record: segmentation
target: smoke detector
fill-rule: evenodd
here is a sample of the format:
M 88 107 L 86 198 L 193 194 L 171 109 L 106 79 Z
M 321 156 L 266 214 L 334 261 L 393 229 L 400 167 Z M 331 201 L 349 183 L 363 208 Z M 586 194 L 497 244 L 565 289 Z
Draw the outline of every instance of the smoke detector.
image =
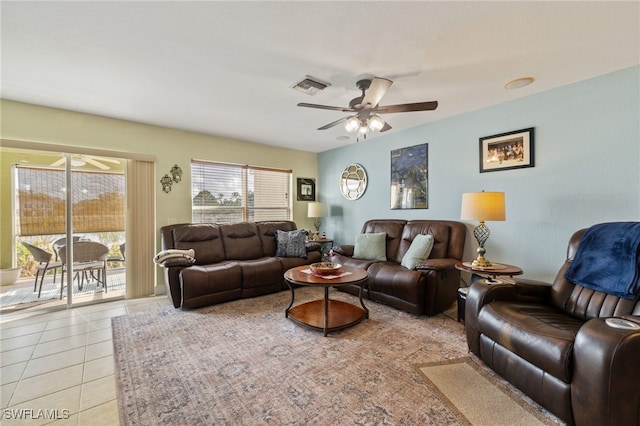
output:
M 306 76 L 306 78 L 292 86 L 293 89 L 312 96 L 318 93 L 323 90 L 331 84 L 309 76 Z

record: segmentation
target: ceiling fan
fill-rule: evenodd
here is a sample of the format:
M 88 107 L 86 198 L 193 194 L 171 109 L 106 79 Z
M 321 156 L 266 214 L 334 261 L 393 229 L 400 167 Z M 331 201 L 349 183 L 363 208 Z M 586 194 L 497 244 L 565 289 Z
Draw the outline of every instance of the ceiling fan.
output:
M 111 168 L 104 163 L 120 164 L 120 161 L 114 159 L 89 155 L 77 154 L 71 154 L 71 162 L 72 166 L 77 167 L 82 167 L 88 163 L 102 170 L 108 170 Z M 62 158 L 49 165 L 52 167 L 57 167 L 62 165 L 66 162 L 66 157 L 62 157 Z
M 385 132 L 393 128 L 378 115 L 380 114 L 434 110 L 438 107 L 438 101 L 432 101 L 382 106 L 378 104 L 393 82 L 384 78 L 375 77 L 371 79 L 361 79 L 355 85 L 362 91 L 362 95 L 351 100 L 348 107 L 339 107 L 305 103 L 298 103 L 297 106 L 312 108 L 347 112 L 355 114 L 344 117 L 318 128 L 318 130 L 325 130 L 345 122 L 345 129 L 350 132 L 358 132 L 358 138 L 366 139 L 367 134 L 371 131 Z

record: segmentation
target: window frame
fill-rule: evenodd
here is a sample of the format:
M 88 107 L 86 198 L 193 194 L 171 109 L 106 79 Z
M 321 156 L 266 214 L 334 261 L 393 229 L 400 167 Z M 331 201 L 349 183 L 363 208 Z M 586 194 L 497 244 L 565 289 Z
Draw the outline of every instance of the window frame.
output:
M 191 214 L 193 223 L 235 223 L 251 221 L 256 221 L 256 216 L 263 216 L 258 220 L 293 220 L 293 202 L 292 198 L 293 186 L 293 174 L 292 170 L 225 162 L 221 162 L 192 159 L 191 164 Z M 239 174 L 239 185 L 226 192 L 230 195 L 228 200 L 223 197 L 216 198 L 216 195 L 226 195 L 222 192 L 212 194 L 217 190 L 210 190 L 212 183 L 206 180 L 216 177 L 233 179 L 235 174 Z M 286 189 L 282 191 L 275 191 L 271 194 L 262 192 L 258 193 L 258 187 L 267 183 L 267 176 L 256 183 L 256 173 L 266 172 L 277 179 L 284 179 L 277 184 L 283 184 L 286 179 Z M 264 195 L 273 197 L 284 196 L 282 204 L 273 206 L 263 205 L 255 206 L 255 200 Z M 240 200 L 240 205 L 231 204 L 219 206 L 206 205 L 205 196 L 209 203 L 224 201 L 230 203 Z M 212 214 L 207 217 L 206 209 L 210 211 L 221 211 L 223 216 L 225 210 L 229 212 L 227 218 Z M 285 214 L 272 216 L 266 212 L 273 212 L 282 210 Z M 201 195 L 203 201 L 199 206 L 194 201 Z M 223 171 L 226 168 L 231 169 L 227 177 Z M 211 168 L 208 175 L 204 171 L 207 167 Z M 234 216 L 233 211 L 238 211 Z

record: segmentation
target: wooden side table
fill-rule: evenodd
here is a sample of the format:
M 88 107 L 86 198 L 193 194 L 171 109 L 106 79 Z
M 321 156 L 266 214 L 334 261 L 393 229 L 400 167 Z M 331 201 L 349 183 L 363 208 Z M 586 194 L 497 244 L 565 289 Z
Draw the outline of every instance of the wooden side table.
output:
M 320 244 L 321 246 L 321 260 L 324 261 L 328 261 L 328 254 L 333 247 L 333 244 L 334 240 L 325 238 L 326 239 L 310 240 L 308 241 L 312 242 L 316 242 Z
M 489 284 L 493 284 L 502 282 L 495 277 L 504 276 L 512 277 L 515 275 L 520 275 L 524 273 L 520 267 L 506 264 L 494 263 L 489 267 L 479 268 L 481 267 L 473 267 L 470 262 L 465 262 L 461 261 L 456 263 L 455 268 L 461 271 L 489 278 L 485 281 Z
M 491 267 L 480 268 L 472 266 L 471 262 L 465 262 L 461 261 L 456 263 L 455 268 L 461 271 L 484 277 L 487 284 L 496 284 L 504 282 L 495 277 L 504 276 L 512 277 L 515 275 L 521 275 L 523 272 L 521 268 L 511 265 L 497 263 L 493 263 Z M 458 321 L 466 319 L 464 314 L 468 291 L 468 287 L 464 286 L 459 288 L 457 292 L 457 296 L 458 308 L 457 313 Z

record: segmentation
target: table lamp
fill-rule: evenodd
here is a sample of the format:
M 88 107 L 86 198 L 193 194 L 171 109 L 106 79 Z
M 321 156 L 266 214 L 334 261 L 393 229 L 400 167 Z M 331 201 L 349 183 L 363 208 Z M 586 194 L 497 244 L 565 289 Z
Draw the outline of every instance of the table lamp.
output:
M 310 239 L 316 241 L 320 239 L 319 234 L 320 222 L 320 218 L 327 216 L 328 211 L 326 203 L 318 202 L 312 202 L 308 204 L 308 218 L 314 218 L 314 223 L 315 231 Z
M 475 227 L 473 233 L 479 245 L 477 250 L 478 256 L 472 263 L 472 267 L 482 268 L 491 266 L 491 263 L 485 259 L 484 255 L 486 251 L 484 246 L 490 235 L 490 229 L 485 225 L 484 221 L 502 221 L 506 220 L 505 205 L 505 197 L 504 192 L 484 192 L 463 193 L 461 211 L 461 220 L 479 220 L 479 225 Z

